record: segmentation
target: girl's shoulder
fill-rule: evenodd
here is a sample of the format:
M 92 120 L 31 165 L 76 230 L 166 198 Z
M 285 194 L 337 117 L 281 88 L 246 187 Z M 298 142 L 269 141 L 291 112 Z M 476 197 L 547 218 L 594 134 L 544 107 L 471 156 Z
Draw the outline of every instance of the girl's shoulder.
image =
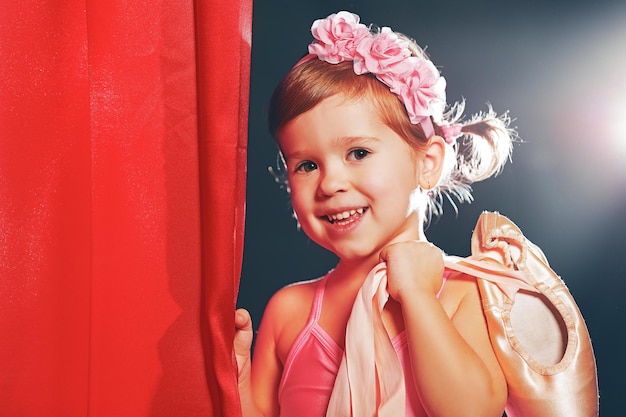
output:
M 479 291 L 475 277 L 458 271 L 450 271 L 447 277 L 440 294 L 439 299 L 449 317 L 453 317 L 459 310 L 461 303 L 471 300 L 480 308 L 480 298 Z
M 320 282 L 324 278 L 318 278 L 310 280 L 297 282 L 286 286 L 277 291 L 271 298 L 266 308 L 278 310 L 282 314 L 287 311 L 292 312 L 303 309 L 308 311 L 306 304 L 310 307 Z
M 263 321 L 271 324 L 270 326 L 276 346 L 276 352 L 283 363 L 292 344 L 296 337 L 305 326 L 308 320 L 319 283 L 322 278 L 294 283 L 282 288 L 273 295 L 267 305 L 264 314 Z

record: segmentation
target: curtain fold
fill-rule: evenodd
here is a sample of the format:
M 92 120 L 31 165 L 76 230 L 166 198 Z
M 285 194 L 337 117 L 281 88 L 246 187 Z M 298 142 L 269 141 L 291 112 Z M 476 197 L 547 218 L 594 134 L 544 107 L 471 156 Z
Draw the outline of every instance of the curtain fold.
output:
M 11 416 L 240 416 L 232 351 L 234 309 L 241 265 L 245 186 L 245 167 L 252 0 L 231 1 L 125 0 L 28 0 L 0 3 L 0 337 L 0 414 Z
M 207 374 L 229 375 L 232 377 L 217 379 L 215 385 L 209 380 L 213 401 L 214 415 L 234 415 L 240 408 L 237 386 L 237 366 L 232 347 L 234 335 L 234 313 L 241 270 L 241 255 L 243 251 L 245 198 L 246 160 L 250 69 L 252 2 L 222 2 L 220 7 L 215 7 L 218 2 L 214 0 L 196 2 L 197 28 L 199 120 L 201 197 L 203 281 L 205 285 L 203 289 L 203 317 L 208 320 L 203 329 Z M 215 277 L 237 277 L 233 280 L 220 280 Z M 224 34 L 228 34 L 226 42 L 217 42 Z

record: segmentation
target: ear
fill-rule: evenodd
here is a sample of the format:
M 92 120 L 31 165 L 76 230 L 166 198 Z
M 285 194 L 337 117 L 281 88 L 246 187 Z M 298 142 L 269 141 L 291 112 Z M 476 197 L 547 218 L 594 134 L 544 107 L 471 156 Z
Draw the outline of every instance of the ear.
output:
M 419 184 L 423 190 L 428 190 L 434 188 L 439 183 L 443 169 L 445 157 L 446 147 L 444 140 L 439 136 L 431 136 L 426 147 L 421 155 L 422 158 L 420 166 L 419 179 Z

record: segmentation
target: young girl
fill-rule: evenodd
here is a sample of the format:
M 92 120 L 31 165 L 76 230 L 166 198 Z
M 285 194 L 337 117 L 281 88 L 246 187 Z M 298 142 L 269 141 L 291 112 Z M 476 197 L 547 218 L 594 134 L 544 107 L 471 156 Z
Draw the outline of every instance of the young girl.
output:
M 509 157 L 513 135 L 506 120 L 489 111 L 461 124 L 462 103 L 446 109 L 445 80 L 417 44 L 388 28 L 372 29 L 360 23 L 358 16 L 344 11 L 316 21 L 311 28 L 315 39 L 309 47 L 309 54 L 293 67 L 275 90 L 270 107 L 270 130 L 276 138 L 286 166 L 293 210 L 303 231 L 318 244 L 336 254 L 340 262 L 323 278 L 291 285 L 277 292 L 268 303 L 258 332 L 253 363 L 249 352 L 254 332 L 248 312 L 237 310 L 235 348 L 239 369 L 239 389 L 245 416 L 323 416 L 342 407 L 331 397 L 346 345 L 346 328 L 357 295 L 371 271 L 380 263 L 385 262 L 388 299 L 381 312 L 382 322 L 403 369 L 404 392 L 386 392 L 380 386 L 371 400 L 379 406 L 387 398 L 402 394 L 406 416 L 502 416 L 508 389 L 490 342 L 475 278 L 445 271 L 442 251 L 427 241 L 422 227 L 431 214 L 439 214 L 442 193 L 453 195 L 462 201 L 471 199 L 468 185 L 496 174 Z M 348 369 L 353 387 L 363 383 Z M 385 369 L 379 369 L 379 378 L 386 378 Z M 368 415 L 352 409 L 354 416 Z

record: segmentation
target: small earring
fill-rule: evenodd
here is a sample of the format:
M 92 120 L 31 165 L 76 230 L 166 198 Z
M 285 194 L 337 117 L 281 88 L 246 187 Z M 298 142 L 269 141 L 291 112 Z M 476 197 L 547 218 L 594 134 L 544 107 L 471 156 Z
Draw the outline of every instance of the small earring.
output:
M 426 190 L 429 197 L 433 197 L 434 193 L 433 193 L 431 185 L 430 178 L 429 179 L 428 177 L 427 182 L 428 185 Z

